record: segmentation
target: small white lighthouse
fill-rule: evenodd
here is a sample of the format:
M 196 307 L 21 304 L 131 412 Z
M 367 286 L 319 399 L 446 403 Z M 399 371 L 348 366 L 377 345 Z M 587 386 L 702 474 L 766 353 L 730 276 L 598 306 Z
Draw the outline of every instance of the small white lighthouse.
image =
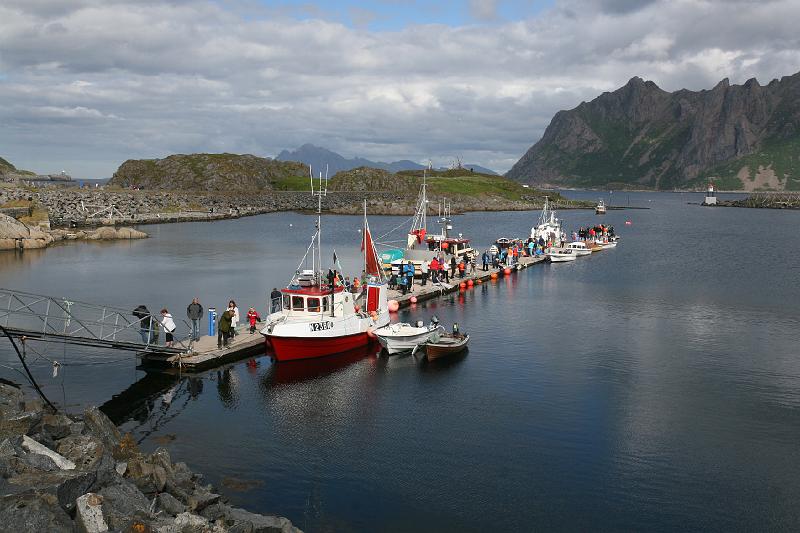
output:
M 704 205 L 717 205 L 717 199 L 715 195 L 715 191 L 713 183 L 709 183 L 703 204 Z

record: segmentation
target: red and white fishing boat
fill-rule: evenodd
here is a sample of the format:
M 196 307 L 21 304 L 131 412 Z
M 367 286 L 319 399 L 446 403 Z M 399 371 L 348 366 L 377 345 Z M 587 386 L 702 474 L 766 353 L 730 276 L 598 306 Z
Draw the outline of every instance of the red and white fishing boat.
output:
M 312 268 L 305 270 L 298 269 L 287 287 L 282 290 L 282 302 L 281 309 L 269 315 L 261 332 L 266 337 L 267 351 L 279 362 L 314 358 L 342 353 L 371 343 L 371 331 L 390 323 L 387 299 L 387 283 L 381 270 L 367 221 L 365 208 L 362 247 L 364 254 L 364 268 L 368 279 L 362 290 L 355 294 L 348 291 L 337 278 L 331 282 L 321 269 L 321 201 L 326 192 L 321 188 L 314 194 L 319 196 L 317 230 L 301 264 L 305 262 L 310 251 L 312 255 Z

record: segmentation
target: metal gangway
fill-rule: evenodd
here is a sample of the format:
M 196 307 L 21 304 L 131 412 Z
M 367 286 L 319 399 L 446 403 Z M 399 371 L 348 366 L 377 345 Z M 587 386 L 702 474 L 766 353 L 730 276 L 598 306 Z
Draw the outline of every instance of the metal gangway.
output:
M 160 346 L 155 341 L 160 322 L 160 316 L 140 313 L 136 315 L 131 310 L 0 288 L 0 323 L 7 335 L 25 340 L 49 341 L 76 345 L 132 351 L 140 353 L 182 354 L 191 351 L 193 342 L 191 325 L 185 320 L 173 319 L 177 326 L 172 347 Z

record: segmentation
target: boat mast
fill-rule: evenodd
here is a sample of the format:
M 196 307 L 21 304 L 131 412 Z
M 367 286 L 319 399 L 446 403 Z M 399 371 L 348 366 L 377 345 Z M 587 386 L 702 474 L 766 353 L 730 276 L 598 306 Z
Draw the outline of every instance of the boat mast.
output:
M 362 233 L 362 240 L 364 244 L 363 249 L 364 247 L 364 252 L 363 256 L 364 262 L 364 266 L 363 270 L 366 274 L 367 262 L 367 254 L 368 252 L 366 244 L 367 244 L 367 202 L 365 198 L 363 202 L 364 212 L 364 217 Z
M 314 270 L 317 284 L 320 288 L 322 284 L 322 258 L 321 235 L 321 215 L 322 199 L 327 193 L 327 167 L 326 165 L 325 185 L 323 188 L 323 180 L 322 173 L 319 174 L 319 186 L 316 192 L 313 191 L 313 172 L 312 175 L 312 196 L 317 196 L 318 202 L 316 230 L 316 253 L 312 253 L 312 266 Z

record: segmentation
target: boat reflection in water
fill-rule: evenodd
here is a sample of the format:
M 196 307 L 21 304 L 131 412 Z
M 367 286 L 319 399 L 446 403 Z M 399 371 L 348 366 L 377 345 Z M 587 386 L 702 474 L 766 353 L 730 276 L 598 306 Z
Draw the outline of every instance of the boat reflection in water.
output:
M 278 384 L 283 385 L 302 382 L 316 379 L 330 375 L 368 357 L 375 357 L 381 350 L 381 345 L 374 341 L 365 345 L 339 354 L 321 358 L 297 360 L 283 363 L 272 364 L 265 376 L 265 384 Z

